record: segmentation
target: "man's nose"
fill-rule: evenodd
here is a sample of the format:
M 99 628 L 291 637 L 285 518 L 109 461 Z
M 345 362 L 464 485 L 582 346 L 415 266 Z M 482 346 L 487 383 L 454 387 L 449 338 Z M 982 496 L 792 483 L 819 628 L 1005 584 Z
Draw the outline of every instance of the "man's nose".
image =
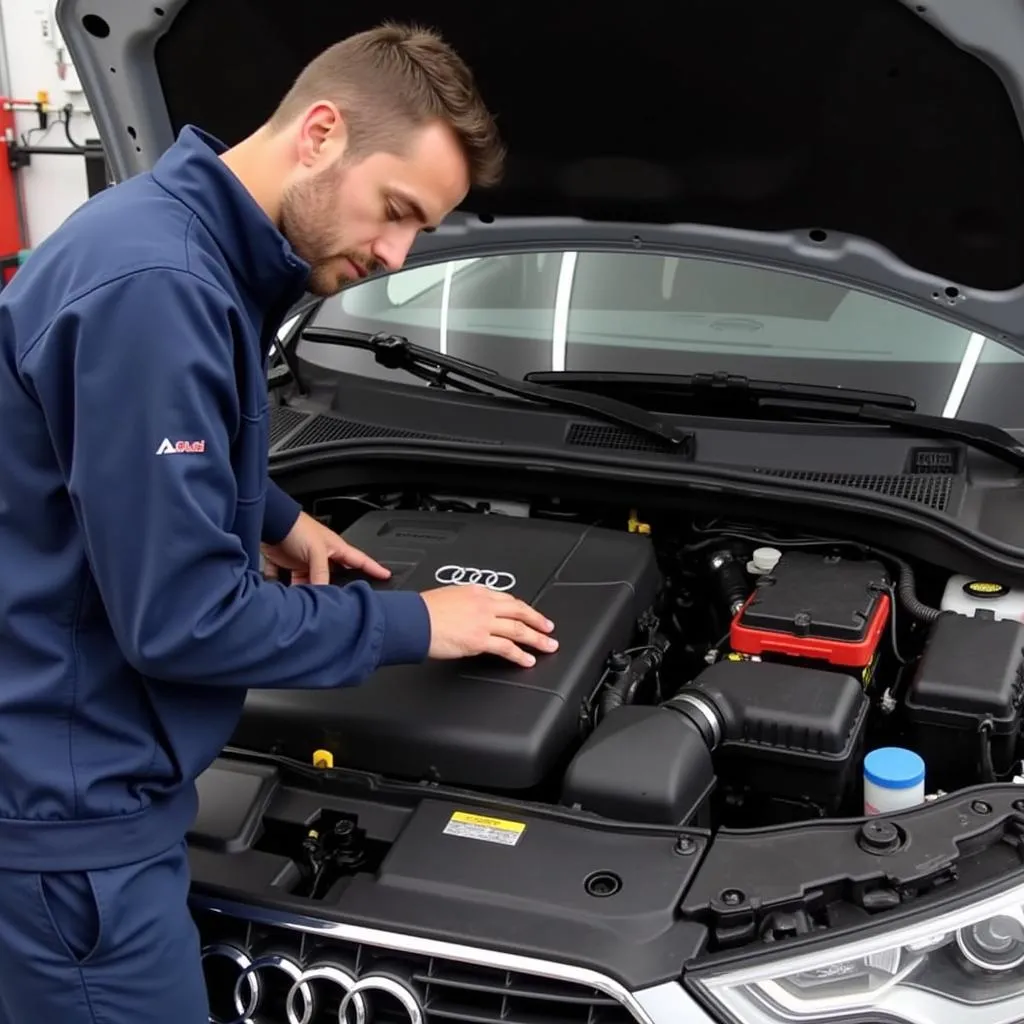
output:
M 389 271 L 399 270 L 403 265 L 411 248 L 416 236 L 415 228 L 406 229 L 395 225 L 395 230 L 390 231 L 381 236 L 373 249 L 374 258 Z

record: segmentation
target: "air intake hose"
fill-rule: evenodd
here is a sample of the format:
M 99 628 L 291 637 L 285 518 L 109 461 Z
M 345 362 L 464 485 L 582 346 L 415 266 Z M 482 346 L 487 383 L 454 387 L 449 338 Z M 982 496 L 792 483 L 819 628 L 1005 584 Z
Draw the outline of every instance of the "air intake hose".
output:
M 713 752 L 723 741 L 723 717 L 715 703 L 700 689 L 694 686 L 688 686 L 660 706 L 663 708 L 675 712 L 688 719 L 702 737 L 709 750 Z
M 861 683 L 853 676 L 810 667 L 794 666 L 785 663 L 723 660 L 715 663 L 660 707 L 685 717 L 701 734 L 710 751 L 729 743 L 746 743 L 833 758 L 847 756 L 850 739 L 858 733 L 869 705 Z

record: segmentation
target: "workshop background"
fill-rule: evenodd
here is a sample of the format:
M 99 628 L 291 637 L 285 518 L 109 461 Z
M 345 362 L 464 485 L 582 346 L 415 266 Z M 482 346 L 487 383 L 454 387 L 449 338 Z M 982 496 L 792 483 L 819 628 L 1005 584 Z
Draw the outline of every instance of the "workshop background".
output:
M 91 194 L 107 185 L 109 178 L 94 122 L 80 83 L 56 25 L 53 0 L 0 0 L 0 223 L 0 258 L 3 280 L 7 281 L 19 262 Z

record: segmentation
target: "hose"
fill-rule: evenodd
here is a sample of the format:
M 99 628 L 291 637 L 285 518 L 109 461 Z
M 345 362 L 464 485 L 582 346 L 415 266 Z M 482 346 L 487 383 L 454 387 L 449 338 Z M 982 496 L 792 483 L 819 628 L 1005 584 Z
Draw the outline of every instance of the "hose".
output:
M 993 763 L 991 743 L 991 737 L 993 725 L 991 718 L 986 718 L 979 724 L 980 750 L 980 765 L 982 782 L 993 783 L 997 781 L 997 777 Z
M 602 719 L 612 711 L 628 702 L 630 685 L 632 681 L 628 676 L 626 678 L 608 686 L 602 694 L 600 702 L 600 715 Z
M 885 555 L 899 568 L 899 576 L 897 591 L 904 607 L 909 614 L 920 621 L 928 623 L 933 622 L 943 613 L 939 610 L 926 605 L 917 599 L 914 574 L 910 565 L 898 557 L 889 554 Z
M 684 552 L 694 552 L 719 543 L 724 538 L 743 540 L 750 543 L 772 545 L 784 548 L 853 547 L 863 552 L 874 554 L 897 566 L 899 571 L 897 590 L 901 602 L 908 613 L 914 618 L 927 623 L 934 622 L 943 612 L 922 603 L 917 597 L 914 574 L 910 565 L 902 559 L 888 552 L 869 545 L 856 542 L 818 538 L 806 538 L 791 540 L 754 536 L 736 531 L 722 530 L 714 535 L 683 547 Z
M 651 671 L 655 670 L 660 666 L 666 644 L 662 641 L 648 645 L 637 655 L 630 657 L 633 652 L 623 652 L 612 656 L 612 670 L 618 678 L 606 686 L 600 698 L 600 715 L 602 719 L 611 711 L 623 705 L 632 703 L 638 687 Z

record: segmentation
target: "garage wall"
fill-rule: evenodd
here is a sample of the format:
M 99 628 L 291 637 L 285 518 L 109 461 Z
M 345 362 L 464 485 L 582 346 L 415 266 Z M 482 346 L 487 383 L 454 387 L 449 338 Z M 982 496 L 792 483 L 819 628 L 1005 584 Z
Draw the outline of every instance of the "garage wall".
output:
M 60 69 L 59 63 L 63 53 L 53 17 L 53 0 L 0 0 L 0 17 L 3 31 L 4 53 L 0 57 L 4 64 L 3 88 L 9 89 L 13 98 L 35 100 L 38 90 L 48 90 L 51 105 L 58 108 L 69 102 L 76 108 L 71 119 L 71 135 L 79 145 L 98 134 L 73 68 Z M 37 245 L 88 197 L 85 161 L 81 155 L 32 156 L 31 166 L 18 171 L 29 248 Z M 62 125 L 51 116 L 52 125 L 45 136 L 36 131 L 29 140 L 31 144 L 58 146 L 67 144 Z M 35 114 L 18 114 L 18 133 L 39 127 Z

